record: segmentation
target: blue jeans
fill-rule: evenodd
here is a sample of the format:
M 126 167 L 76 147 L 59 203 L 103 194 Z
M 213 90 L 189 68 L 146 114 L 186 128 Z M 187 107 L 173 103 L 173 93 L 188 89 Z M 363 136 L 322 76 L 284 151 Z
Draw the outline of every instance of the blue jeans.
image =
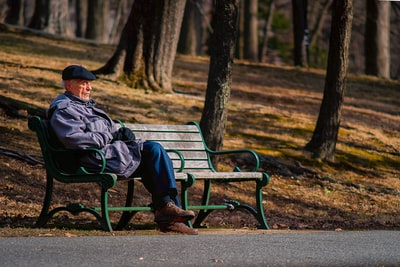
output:
M 142 181 L 145 187 L 152 195 L 152 204 L 154 208 L 161 207 L 172 200 L 176 205 L 180 207 L 180 204 L 177 195 L 178 193 L 174 173 L 172 162 L 163 146 L 156 142 L 150 141 L 146 141 L 143 146 L 141 162 L 134 174 L 135 175 L 142 177 Z

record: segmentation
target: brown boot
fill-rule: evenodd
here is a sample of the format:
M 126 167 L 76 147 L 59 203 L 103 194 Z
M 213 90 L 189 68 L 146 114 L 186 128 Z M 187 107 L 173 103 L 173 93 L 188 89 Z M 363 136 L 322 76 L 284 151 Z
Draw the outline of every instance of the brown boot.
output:
M 155 222 L 185 222 L 194 218 L 196 214 L 192 211 L 190 211 L 184 210 L 178 207 L 172 202 L 168 202 L 166 205 L 161 208 L 155 210 Z
M 160 231 L 165 233 L 168 232 L 172 232 L 189 235 L 198 235 L 198 231 L 195 229 L 189 227 L 183 223 L 173 222 L 169 222 L 165 223 L 158 223 L 158 224 Z

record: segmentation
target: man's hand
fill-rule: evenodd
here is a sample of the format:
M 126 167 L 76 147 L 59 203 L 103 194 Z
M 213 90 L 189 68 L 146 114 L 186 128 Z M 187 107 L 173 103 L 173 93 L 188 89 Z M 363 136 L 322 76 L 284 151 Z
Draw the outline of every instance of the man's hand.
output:
M 113 141 L 117 140 L 126 141 L 133 141 L 136 139 L 135 135 L 129 128 L 125 127 L 120 127 L 119 130 L 113 133 L 112 132 L 113 137 Z

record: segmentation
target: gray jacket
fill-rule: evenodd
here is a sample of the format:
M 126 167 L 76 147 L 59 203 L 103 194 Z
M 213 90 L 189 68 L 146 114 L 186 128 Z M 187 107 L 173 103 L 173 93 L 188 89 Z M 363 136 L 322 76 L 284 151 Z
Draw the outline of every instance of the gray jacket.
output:
M 112 133 L 117 131 L 117 126 L 109 116 L 102 110 L 95 107 L 95 100 L 86 101 L 74 96 L 67 91 L 54 99 L 50 106 L 49 112 L 50 122 L 50 126 L 60 142 L 68 149 L 98 148 L 103 152 L 107 161 L 106 167 L 106 171 L 114 173 L 121 177 L 130 177 L 140 164 L 141 156 L 141 151 L 144 140 L 137 140 L 128 142 L 120 141 L 112 141 L 113 138 Z M 85 153 L 79 160 L 82 165 L 87 169 L 93 171 L 99 170 L 101 165 L 100 156 L 94 152 L 92 153 Z

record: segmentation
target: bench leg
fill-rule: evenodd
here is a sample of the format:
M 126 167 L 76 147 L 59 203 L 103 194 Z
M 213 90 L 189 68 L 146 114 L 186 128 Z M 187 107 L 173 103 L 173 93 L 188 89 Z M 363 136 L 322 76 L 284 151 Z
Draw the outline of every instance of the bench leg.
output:
M 49 217 L 49 212 L 50 204 L 52 199 L 53 183 L 53 177 L 47 173 L 46 176 L 46 190 L 42 208 L 42 210 L 38 218 L 35 227 L 40 227 L 44 226 L 51 217 L 50 215 Z
M 185 181 L 182 180 L 181 183 L 181 203 L 182 209 L 187 210 L 188 208 L 188 188 L 192 186 L 194 184 L 195 180 L 192 174 L 188 174 L 187 180 Z M 193 228 L 192 222 L 190 221 L 186 222 L 186 223 L 189 227 Z
M 209 201 L 210 195 L 211 181 L 209 180 L 204 180 L 204 186 L 202 200 L 201 206 L 207 206 Z M 199 228 L 203 227 L 201 224 L 206 217 L 213 211 L 211 210 L 200 210 L 193 224 L 194 227 Z
M 101 192 L 101 216 L 100 220 L 96 215 L 96 212 L 91 214 L 94 214 L 99 220 L 103 229 L 106 231 L 112 232 L 113 231 L 109 217 L 108 204 L 108 188 L 101 186 L 102 187 Z
M 248 205 L 243 205 L 236 201 L 229 201 L 226 203 L 233 205 L 234 209 L 244 209 L 251 213 L 259 223 L 258 229 L 269 229 L 265 216 L 263 206 L 262 193 L 262 189 L 265 184 L 265 179 L 262 180 L 256 180 L 256 192 L 255 190 L 256 197 L 256 209 Z M 194 223 L 193 222 L 193 227 L 200 228 L 204 227 L 201 224 L 210 213 L 215 210 L 211 209 L 201 209 L 198 214 Z M 211 180 L 204 180 L 204 188 L 202 202 L 202 206 L 206 207 L 208 204 L 210 196 Z
M 256 197 L 257 213 L 256 217 L 260 225 L 259 228 L 262 229 L 269 229 L 269 227 L 266 221 L 263 207 L 262 192 L 263 183 L 259 181 L 257 181 L 256 190 Z
M 129 222 L 132 218 L 137 212 L 138 211 L 123 211 L 123 212 L 119 221 L 116 228 L 118 230 L 122 230 Z M 130 207 L 132 206 L 134 191 L 134 181 L 133 179 L 128 181 L 128 185 L 127 194 L 126 198 L 125 207 Z
M 108 189 L 102 187 L 101 194 L 101 216 L 94 210 L 90 208 L 86 208 L 80 204 L 70 204 L 63 207 L 59 207 L 55 208 L 50 211 L 49 210 L 51 204 L 54 181 L 51 175 L 47 174 L 46 191 L 44 200 L 42 210 L 39 216 L 35 225 L 37 227 L 41 227 L 45 226 L 50 219 L 57 213 L 61 211 L 67 211 L 75 215 L 79 214 L 81 212 L 88 212 L 92 214 L 97 218 L 101 225 L 104 230 L 112 232 L 112 229 L 108 214 Z

